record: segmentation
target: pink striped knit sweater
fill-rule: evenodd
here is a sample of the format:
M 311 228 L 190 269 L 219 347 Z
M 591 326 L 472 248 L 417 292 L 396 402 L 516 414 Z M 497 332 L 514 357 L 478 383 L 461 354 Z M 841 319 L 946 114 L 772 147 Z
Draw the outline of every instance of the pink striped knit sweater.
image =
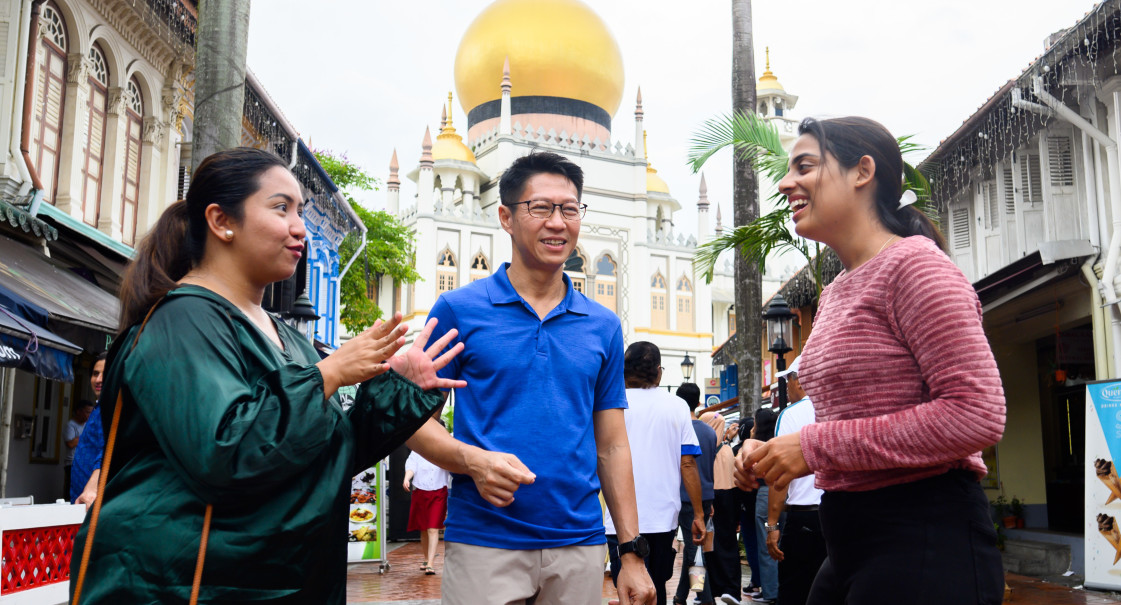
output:
M 812 332 L 802 354 L 799 380 L 815 406 L 817 422 L 801 429 L 801 448 L 808 465 L 815 473 L 817 487 L 829 491 L 864 491 L 938 475 L 955 468 L 969 469 L 981 477 L 987 472 L 979 451 L 1001 439 L 1005 420 L 1005 401 L 996 363 L 982 327 L 980 301 L 968 280 L 929 238 L 914 236 L 898 241 L 852 272 L 844 272 L 824 289 Z

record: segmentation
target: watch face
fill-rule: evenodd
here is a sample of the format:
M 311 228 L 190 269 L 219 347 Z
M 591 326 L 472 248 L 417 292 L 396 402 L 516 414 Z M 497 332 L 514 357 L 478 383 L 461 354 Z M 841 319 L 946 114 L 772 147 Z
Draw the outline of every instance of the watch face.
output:
M 634 541 L 635 548 L 634 553 L 645 560 L 648 556 L 650 551 L 648 543 L 644 537 L 640 535 Z

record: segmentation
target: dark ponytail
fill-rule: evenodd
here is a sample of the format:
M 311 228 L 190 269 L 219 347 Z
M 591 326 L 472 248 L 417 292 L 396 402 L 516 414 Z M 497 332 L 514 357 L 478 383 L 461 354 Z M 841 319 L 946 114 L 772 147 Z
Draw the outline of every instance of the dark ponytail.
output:
M 799 126 L 799 135 L 807 134 L 817 139 L 823 154 L 829 152 L 845 170 L 855 167 L 863 156 L 870 156 L 875 162 L 875 209 L 880 222 L 891 232 L 902 237 L 922 235 L 934 241 L 944 252 L 948 249 L 943 235 L 930 219 L 920 210 L 911 205 L 899 209 L 899 202 L 903 192 L 903 162 L 897 141 L 883 125 L 871 119 L 860 117 L 844 117 L 824 120 L 805 118 Z
M 205 211 L 210 204 L 217 204 L 234 222 L 240 222 L 244 215 L 243 202 L 260 189 L 259 176 L 273 167 L 287 168 L 286 163 L 276 155 L 258 149 L 241 147 L 217 152 L 205 158 L 195 171 L 185 200 L 176 201 L 166 209 L 150 232 L 142 240 L 124 274 L 120 297 L 121 301 L 120 329 L 122 333 L 132 325 L 141 321 L 151 306 L 168 292 L 176 287 L 178 282 L 203 259 L 208 233 Z

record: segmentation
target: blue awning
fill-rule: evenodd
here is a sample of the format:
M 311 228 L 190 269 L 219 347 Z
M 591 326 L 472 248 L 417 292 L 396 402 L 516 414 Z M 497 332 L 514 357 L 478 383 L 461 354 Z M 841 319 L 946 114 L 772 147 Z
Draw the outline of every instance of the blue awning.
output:
M 0 366 L 23 370 L 51 380 L 66 382 L 73 382 L 73 357 L 83 350 L 78 346 L 16 314 L 5 305 L 0 304 Z

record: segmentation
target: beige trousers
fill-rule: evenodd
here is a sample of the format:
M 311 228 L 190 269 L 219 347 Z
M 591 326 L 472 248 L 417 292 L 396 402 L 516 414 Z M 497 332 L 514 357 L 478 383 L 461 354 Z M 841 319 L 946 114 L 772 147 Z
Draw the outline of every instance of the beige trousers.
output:
M 602 602 L 606 545 L 574 546 L 535 550 L 509 550 L 446 542 L 442 584 L 442 605 L 598 605 Z

